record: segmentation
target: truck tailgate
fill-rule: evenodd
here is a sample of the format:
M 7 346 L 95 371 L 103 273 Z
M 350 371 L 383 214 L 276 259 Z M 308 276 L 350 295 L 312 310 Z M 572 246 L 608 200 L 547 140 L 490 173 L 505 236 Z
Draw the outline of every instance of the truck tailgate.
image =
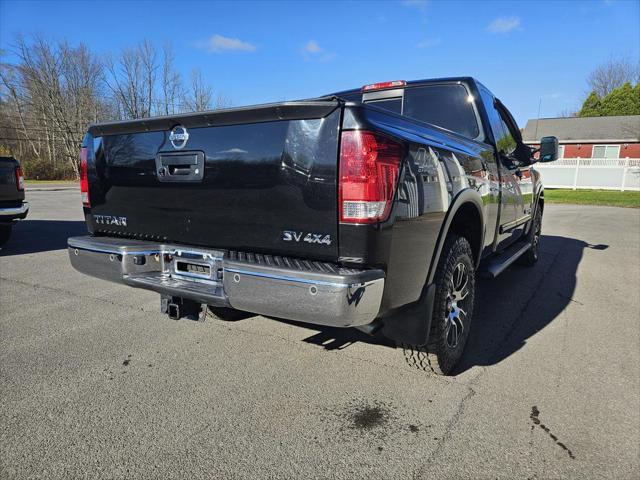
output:
M 18 190 L 16 180 L 16 168 L 18 167 L 18 163 L 10 157 L 0 158 L 0 207 L 5 206 L 15 206 L 20 204 L 24 198 L 24 192 Z
M 338 256 L 337 233 L 337 175 L 340 110 L 338 101 L 316 101 L 281 104 L 93 126 L 85 142 L 89 155 L 90 209 L 85 210 L 90 229 L 96 234 L 111 235 L 229 249 L 333 260 Z

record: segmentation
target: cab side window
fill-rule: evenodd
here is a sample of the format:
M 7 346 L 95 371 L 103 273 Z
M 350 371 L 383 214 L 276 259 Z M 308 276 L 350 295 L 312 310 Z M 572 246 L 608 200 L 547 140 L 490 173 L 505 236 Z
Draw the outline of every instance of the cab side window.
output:
M 515 122 L 502 104 L 483 86 L 479 85 L 480 94 L 490 123 L 496 145 L 499 161 L 502 165 L 509 169 L 517 168 L 520 166 L 529 164 L 531 160 L 531 149 L 522 142 L 520 134 Z
M 495 100 L 493 96 L 484 86 L 480 85 L 479 88 L 482 100 L 489 119 L 489 121 L 496 143 L 497 143 L 505 136 L 503 132 L 505 131 L 502 119 L 495 106 Z
M 501 138 L 497 139 L 496 144 L 502 164 L 509 169 L 518 168 L 532 164 L 532 149 L 522 142 L 522 138 L 514 119 L 505 107 L 497 100 L 496 109 L 500 117 L 501 125 L 503 132 Z
M 496 141 L 498 150 L 501 154 L 508 157 L 513 155 L 516 149 L 517 145 L 514 135 L 510 130 L 508 125 L 502 117 L 501 114 L 500 119 L 502 133 L 500 137 Z

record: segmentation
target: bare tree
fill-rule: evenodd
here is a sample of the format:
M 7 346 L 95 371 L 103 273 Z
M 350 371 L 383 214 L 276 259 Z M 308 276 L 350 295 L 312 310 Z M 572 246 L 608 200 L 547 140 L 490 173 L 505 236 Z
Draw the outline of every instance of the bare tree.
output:
M 202 111 L 211 109 L 213 98 L 213 91 L 212 87 L 206 84 L 199 69 L 193 69 L 191 75 L 191 82 L 189 91 L 186 94 L 184 98 L 184 105 L 188 110 L 195 111 Z
M 216 100 L 215 107 L 216 109 L 220 109 L 229 108 L 233 106 L 233 104 L 230 98 L 225 95 L 221 93 L 217 95 Z
M 180 109 L 180 103 L 184 95 L 180 74 L 174 69 L 174 54 L 171 45 L 167 43 L 163 48 L 162 81 L 162 99 L 159 105 L 158 111 L 168 115 L 177 113 Z
M 155 113 L 155 98 L 156 82 L 158 66 L 155 48 L 148 40 L 144 41 L 134 48 L 124 48 L 117 57 L 108 56 L 105 63 L 106 75 L 105 82 L 113 97 L 119 116 L 132 119 L 149 117 Z
M 154 110 L 154 106 L 157 72 L 158 68 L 156 51 L 154 46 L 149 40 L 145 39 L 138 47 L 138 52 L 142 65 L 144 77 L 143 85 L 144 101 L 146 116 L 150 116 L 155 113 Z
M 562 118 L 567 118 L 576 117 L 577 115 L 577 111 L 576 113 L 575 109 L 570 108 L 566 108 L 557 113 L 557 117 Z
M 2 64 L 0 79 L 8 98 L 2 104 L 2 124 L 7 132 L 6 137 L 24 155 L 24 144 L 30 146 L 30 155 L 36 163 L 48 162 L 52 171 L 70 171 L 77 175 L 79 144 L 87 124 L 97 119 L 100 110 L 99 89 L 101 66 L 85 46 L 71 47 L 66 42 L 52 43 L 41 37 L 35 37 L 31 43 L 19 36 L 16 43 L 14 53 L 18 59 L 18 64 Z
M 79 146 L 88 124 L 110 119 L 130 119 L 231 106 L 231 102 L 221 94 L 215 97 L 211 86 L 205 82 L 199 69 L 192 72 L 188 89 L 184 88 L 181 77 L 175 68 L 173 49 L 167 43 L 160 53 L 153 44 L 146 40 L 131 48 L 126 48 L 101 62 L 85 45 L 72 46 L 65 42 L 53 42 L 38 36 L 27 39 L 18 37 L 13 48 L 12 62 L 3 61 L 6 57 L 0 51 L 0 151 L 16 155 L 22 161 L 28 176 L 46 178 L 68 178 L 78 174 L 78 158 Z
M 601 99 L 613 90 L 628 82 L 632 84 L 640 83 L 640 63 L 635 64 L 627 58 L 614 58 L 612 57 L 592 71 L 587 79 L 587 83 L 591 91 L 594 91 Z
M 27 129 L 28 117 L 27 109 L 29 101 L 24 91 L 19 83 L 17 71 L 13 66 L 3 63 L 0 68 L 0 80 L 3 86 L 2 105 L 2 130 L 5 132 L 6 138 L 11 139 L 12 143 L 16 142 L 20 148 L 25 144 L 32 150 L 33 155 L 39 156 L 40 152 L 34 141 L 29 138 Z M 21 135 L 25 139 L 21 142 Z

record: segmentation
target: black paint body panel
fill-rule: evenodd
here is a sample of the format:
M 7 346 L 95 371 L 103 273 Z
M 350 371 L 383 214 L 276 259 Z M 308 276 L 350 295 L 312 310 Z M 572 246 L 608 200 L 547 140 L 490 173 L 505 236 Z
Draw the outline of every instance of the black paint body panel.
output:
M 11 207 L 20 206 L 25 198 L 25 192 L 18 190 L 16 182 L 16 170 L 20 165 L 18 161 L 11 157 L 0 157 L 0 207 Z
M 187 183 L 160 181 L 156 169 L 156 158 L 159 154 L 175 152 L 169 140 L 169 130 L 119 134 L 96 138 L 89 142 L 91 214 L 127 217 L 126 225 L 97 225 L 91 216 L 87 218 L 94 233 L 166 241 L 212 247 L 330 260 L 337 259 L 337 196 L 336 183 L 340 110 L 335 105 L 326 117 L 314 119 L 282 120 L 248 124 L 190 128 L 188 144 L 180 153 L 203 152 L 205 156 L 204 175 L 201 181 Z M 311 233 L 331 236 L 331 245 L 283 240 L 283 230 Z

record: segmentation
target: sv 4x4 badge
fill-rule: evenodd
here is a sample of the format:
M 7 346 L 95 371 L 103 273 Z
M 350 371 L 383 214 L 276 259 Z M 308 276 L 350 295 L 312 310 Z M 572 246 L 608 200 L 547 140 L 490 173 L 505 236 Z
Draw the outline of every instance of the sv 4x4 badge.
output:
M 332 241 L 331 236 L 327 234 L 317 233 L 308 233 L 297 231 L 288 231 L 286 230 L 281 233 L 283 233 L 282 240 L 288 242 L 305 242 L 315 244 L 331 245 Z

